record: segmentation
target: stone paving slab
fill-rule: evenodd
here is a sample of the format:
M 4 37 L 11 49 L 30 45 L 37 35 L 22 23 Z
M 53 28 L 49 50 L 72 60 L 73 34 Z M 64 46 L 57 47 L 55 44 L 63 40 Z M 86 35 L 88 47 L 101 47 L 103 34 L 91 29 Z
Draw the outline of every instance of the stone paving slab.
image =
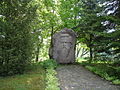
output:
M 112 83 L 105 80 L 94 74 L 83 67 L 79 65 L 63 65 L 65 66 L 61 66 L 56 69 L 57 73 L 58 73 L 57 76 L 59 79 L 60 86 L 61 90 L 120 90 L 120 86 L 112 85 Z

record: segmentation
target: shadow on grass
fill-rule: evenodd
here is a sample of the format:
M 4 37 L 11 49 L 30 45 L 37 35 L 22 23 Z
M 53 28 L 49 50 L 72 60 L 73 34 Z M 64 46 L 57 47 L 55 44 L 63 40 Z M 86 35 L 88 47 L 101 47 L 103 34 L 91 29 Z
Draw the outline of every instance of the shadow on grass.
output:
M 32 67 L 28 69 L 30 70 L 28 71 L 22 75 L 18 75 L 7 77 L 0 77 L 0 90 L 45 90 L 45 70 L 38 64 L 34 64 L 36 65 L 32 65 Z

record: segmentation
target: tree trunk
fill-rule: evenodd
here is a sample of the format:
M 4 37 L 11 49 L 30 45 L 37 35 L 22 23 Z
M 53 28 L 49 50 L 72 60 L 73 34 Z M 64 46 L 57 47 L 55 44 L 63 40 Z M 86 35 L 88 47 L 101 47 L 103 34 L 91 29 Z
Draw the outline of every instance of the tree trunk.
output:
M 81 50 L 81 48 L 78 48 L 77 51 L 76 57 L 78 57 Z
M 51 33 L 51 39 L 49 51 L 49 58 L 52 59 L 52 54 L 53 56 L 51 49 L 52 51 L 53 44 L 52 46 L 53 42 L 52 44 L 52 38 L 54 33 L 54 29 L 52 25 L 51 30 L 52 28 Z
M 39 44 L 38 42 L 36 54 L 36 58 L 35 61 L 38 62 L 39 60 L 39 56 L 41 45 L 43 41 L 43 38 L 41 36 L 41 40 Z
M 91 63 L 93 59 L 93 54 L 92 47 L 90 47 L 90 58 L 89 63 Z
M 92 45 L 92 34 L 90 34 L 90 41 L 89 45 L 90 51 L 90 58 L 89 63 L 92 63 L 93 58 L 93 54 Z
M 80 58 L 81 57 L 82 57 L 89 52 L 87 49 L 83 48 L 82 51 Z
M 37 46 L 36 57 L 36 63 L 37 61 L 38 63 L 39 57 L 40 45 Z

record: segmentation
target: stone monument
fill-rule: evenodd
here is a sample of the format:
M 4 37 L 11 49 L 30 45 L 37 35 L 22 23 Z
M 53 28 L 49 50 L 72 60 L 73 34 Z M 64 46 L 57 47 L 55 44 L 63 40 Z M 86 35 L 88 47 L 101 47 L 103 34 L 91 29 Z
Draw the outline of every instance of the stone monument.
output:
M 67 64 L 68 63 L 74 63 L 75 61 L 75 50 L 76 36 L 75 32 L 70 29 L 69 29 L 66 28 L 62 30 L 54 34 L 52 38 L 52 46 L 49 51 L 49 56 L 53 59 L 57 61 L 57 63 Z

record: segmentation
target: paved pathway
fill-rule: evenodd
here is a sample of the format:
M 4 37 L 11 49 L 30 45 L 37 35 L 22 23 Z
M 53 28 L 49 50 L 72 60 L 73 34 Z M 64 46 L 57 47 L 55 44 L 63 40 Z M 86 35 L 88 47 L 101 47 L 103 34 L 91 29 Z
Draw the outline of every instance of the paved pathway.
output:
M 59 77 L 60 86 L 61 90 L 120 90 L 120 86 L 117 86 L 113 85 L 109 82 L 103 79 L 96 75 L 94 75 L 94 74 L 83 67 L 78 65 L 63 65 L 65 66 L 61 66 L 56 69 L 58 74 L 57 75 L 58 79 Z

